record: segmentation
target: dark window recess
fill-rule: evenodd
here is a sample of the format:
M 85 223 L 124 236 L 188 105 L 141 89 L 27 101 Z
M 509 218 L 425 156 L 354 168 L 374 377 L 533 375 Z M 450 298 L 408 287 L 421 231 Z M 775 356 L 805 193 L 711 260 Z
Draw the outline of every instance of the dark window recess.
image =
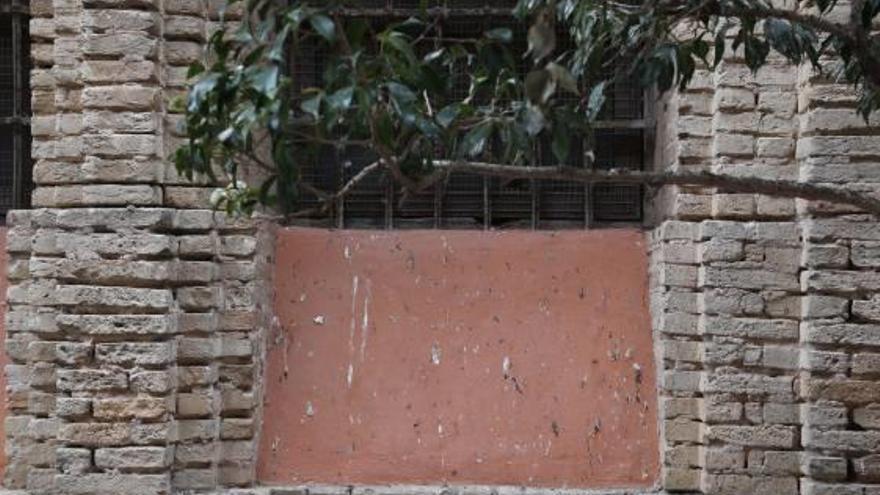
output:
M 640 223 L 643 218 L 643 191 L 640 185 L 607 183 L 588 185 L 563 181 L 504 180 L 476 175 L 454 174 L 433 190 L 409 197 L 403 202 L 390 177 L 376 172 L 354 189 L 331 211 L 311 219 L 311 223 L 350 228 L 445 228 L 468 229 L 501 228 L 567 228 L 620 223 Z M 593 139 L 595 143 L 593 166 L 598 169 L 619 168 L 642 169 L 649 158 L 644 95 L 636 81 L 618 81 L 609 88 L 598 129 Z M 485 30 L 506 25 L 515 28 L 514 53 L 525 53 L 525 27 L 500 14 L 515 6 L 516 1 L 451 0 L 445 5 L 451 9 L 450 15 L 438 27 L 438 37 L 453 38 L 480 37 Z M 329 148 L 311 153 L 309 163 L 302 169 L 302 179 L 324 191 L 336 190 L 374 159 L 363 151 L 340 151 Z M 325 55 L 313 45 L 292 49 L 290 66 L 295 92 L 321 85 Z M 420 0 L 372 0 L 361 3 L 360 15 L 369 15 L 380 25 L 389 15 L 402 16 L 412 14 L 420 5 Z M 539 144 L 536 165 L 557 165 L 548 140 Z M 585 143 L 574 140 L 568 164 L 584 167 Z M 306 209 L 321 206 L 316 198 L 304 193 L 300 200 L 300 207 Z M 457 87 L 464 96 L 468 87 L 467 74 L 462 74 Z M 560 35 L 560 51 L 565 50 L 566 36 Z M 529 68 L 528 60 L 523 60 L 521 70 L 525 73 Z M 419 51 L 431 50 L 433 46 L 417 47 Z M 430 7 L 444 2 L 428 1 Z
M 27 2 L 20 0 L 13 0 L 0 7 L 0 216 L 4 216 L 8 210 L 18 208 L 27 208 L 32 187 L 31 162 L 30 104 L 29 77 L 30 70 Z

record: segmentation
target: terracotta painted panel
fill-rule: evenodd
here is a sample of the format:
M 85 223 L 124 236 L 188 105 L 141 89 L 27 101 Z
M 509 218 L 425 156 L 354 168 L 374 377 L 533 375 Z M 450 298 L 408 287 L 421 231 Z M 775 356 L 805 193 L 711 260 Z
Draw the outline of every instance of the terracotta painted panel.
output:
M 266 399 L 258 471 L 263 483 L 416 484 L 492 484 L 564 487 L 650 487 L 658 474 L 656 391 L 647 290 L 647 258 L 643 233 L 623 230 L 559 233 L 410 231 L 384 232 L 290 229 L 279 232 L 275 274 L 277 323 L 269 342 Z

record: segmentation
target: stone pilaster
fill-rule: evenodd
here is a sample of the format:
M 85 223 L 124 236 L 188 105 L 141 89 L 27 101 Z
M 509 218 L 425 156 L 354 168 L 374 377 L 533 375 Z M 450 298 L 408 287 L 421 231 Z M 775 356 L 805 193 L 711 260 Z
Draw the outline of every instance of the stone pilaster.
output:
M 802 439 L 804 449 L 802 493 L 806 495 L 826 495 L 842 493 L 880 493 L 880 354 L 880 226 L 875 218 L 859 214 L 851 208 L 814 202 L 800 204 L 804 227 L 801 285 L 804 295 L 800 338 L 802 343 L 800 392 L 804 399 L 801 414 L 804 425 Z M 800 136 L 797 152 L 802 180 L 854 188 L 873 195 L 880 191 L 880 136 L 875 115 L 867 124 L 855 113 L 855 95 L 850 88 L 819 77 L 804 68 L 799 81 Z
M 35 0 L 33 7 L 34 104 L 35 210 L 10 214 L 9 252 L 11 256 L 7 348 L 13 363 L 8 370 L 12 395 L 7 419 L 10 455 L 6 486 L 36 493 L 111 493 L 144 495 L 248 485 L 254 482 L 254 463 L 265 284 L 261 246 L 269 243 L 252 220 L 233 220 L 207 209 L 211 185 L 189 183 L 177 176 L 167 158 L 178 144 L 177 116 L 169 112 L 171 98 L 183 94 L 186 66 L 201 55 L 201 45 L 219 12 L 218 3 L 199 0 Z
M 663 485 L 667 490 L 725 494 L 757 492 L 786 494 L 798 492 L 801 454 L 800 397 L 797 391 L 800 361 L 799 326 L 801 311 L 800 261 L 802 226 L 796 218 L 795 201 L 705 188 L 679 188 L 665 194 L 658 213 L 666 216 L 654 233 L 654 314 L 661 381 L 661 410 L 665 442 Z M 660 167 L 687 170 L 709 170 L 726 174 L 794 179 L 799 171 L 794 151 L 797 136 L 796 69 L 777 58 L 756 74 L 752 74 L 737 54 L 731 54 L 713 71 L 699 71 L 691 88 L 666 99 L 661 117 Z

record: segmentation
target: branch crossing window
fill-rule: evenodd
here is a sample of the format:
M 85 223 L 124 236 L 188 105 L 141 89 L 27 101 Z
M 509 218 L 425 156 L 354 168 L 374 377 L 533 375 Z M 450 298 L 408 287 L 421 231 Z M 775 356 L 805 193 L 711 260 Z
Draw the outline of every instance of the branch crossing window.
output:
M 11 209 L 28 207 L 32 181 L 31 170 L 30 96 L 29 79 L 30 66 L 29 25 L 28 7 L 26 0 L 7 0 L 0 7 L 0 215 L 4 216 Z
M 307 220 L 312 224 L 350 228 L 455 228 L 459 229 L 530 228 L 536 229 L 575 228 L 620 224 L 640 224 L 643 219 L 643 188 L 637 184 L 600 183 L 587 185 L 555 180 L 508 180 L 457 173 L 428 191 L 402 199 L 390 176 L 375 172 L 348 193 L 327 216 Z M 642 170 L 650 158 L 649 114 L 643 92 L 636 80 L 619 80 L 607 89 L 606 102 L 595 133 L 592 166 L 598 169 L 625 168 Z M 487 30 L 509 26 L 515 31 L 513 53 L 519 57 L 526 52 L 526 27 L 516 22 L 510 13 L 516 2 L 492 2 L 477 0 L 447 0 L 448 15 L 438 24 L 439 37 L 445 39 L 480 38 Z M 375 158 L 360 151 L 327 148 L 302 170 L 302 178 L 318 189 L 329 191 L 337 190 Z M 290 67 L 295 91 L 321 86 L 325 55 L 314 46 L 301 46 L 291 54 Z M 404 19 L 419 12 L 420 0 L 368 0 L 360 3 L 357 15 L 370 17 L 379 25 L 392 19 Z M 573 138 L 570 165 L 583 167 L 588 162 L 584 155 L 585 143 Z M 541 142 L 537 151 L 537 165 L 557 165 L 548 142 Z M 300 201 L 302 208 L 319 206 L 319 199 L 304 193 Z M 469 81 L 464 74 L 461 83 L 456 85 L 457 96 L 466 97 Z M 558 37 L 558 52 L 572 47 L 564 34 Z M 530 69 L 529 61 L 524 56 L 520 69 L 524 76 Z

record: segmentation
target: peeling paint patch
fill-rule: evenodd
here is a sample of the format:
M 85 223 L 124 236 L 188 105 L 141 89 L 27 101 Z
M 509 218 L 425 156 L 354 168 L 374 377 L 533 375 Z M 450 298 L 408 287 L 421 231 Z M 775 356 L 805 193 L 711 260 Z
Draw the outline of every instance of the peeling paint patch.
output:
M 436 342 L 432 344 L 431 351 L 431 362 L 435 365 L 439 365 L 441 362 L 442 350 Z

